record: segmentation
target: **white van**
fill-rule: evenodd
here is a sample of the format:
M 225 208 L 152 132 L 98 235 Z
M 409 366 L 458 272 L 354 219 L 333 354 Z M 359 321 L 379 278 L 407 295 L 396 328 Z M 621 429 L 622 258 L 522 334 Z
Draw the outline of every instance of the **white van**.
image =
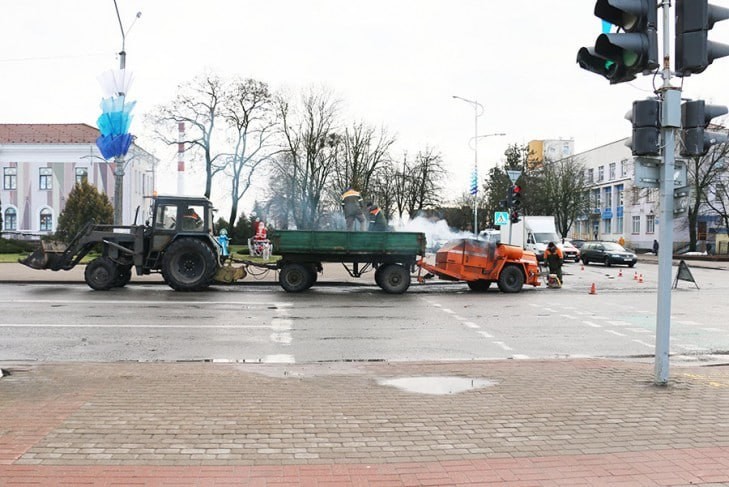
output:
M 554 218 L 553 216 L 526 216 L 521 218 L 518 223 L 512 223 L 500 226 L 501 243 L 509 244 L 522 247 L 535 253 L 539 261 L 543 260 L 543 255 L 547 245 L 551 240 L 559 245 L 561 240 L 557 233 Z

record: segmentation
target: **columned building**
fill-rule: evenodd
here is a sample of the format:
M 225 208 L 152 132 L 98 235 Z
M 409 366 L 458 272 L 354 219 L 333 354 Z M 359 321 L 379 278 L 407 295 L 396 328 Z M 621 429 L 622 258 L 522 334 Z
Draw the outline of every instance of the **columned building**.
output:
M 101 192 L 106 193 L 113 205 L 115 184 L 114 165 L 103 160 L 95 143 L 99 130 L 86 124 L 0 124 L 0 206 L 2 213 L 2 237 L 37 238 L 55 232 L 59 215 L 64 208 L 67 197 L 75 183 L 85 179 Z M 154 190 L 155 167 L 159 160 L 133 143 L 126 159 L 123 194 L 123 223 L 127 225 L 133 223 L 137 208 L 140 207 L 139 224 L 148 215 L 144 213 L 149 204 L 144 198 L 151 196 Z

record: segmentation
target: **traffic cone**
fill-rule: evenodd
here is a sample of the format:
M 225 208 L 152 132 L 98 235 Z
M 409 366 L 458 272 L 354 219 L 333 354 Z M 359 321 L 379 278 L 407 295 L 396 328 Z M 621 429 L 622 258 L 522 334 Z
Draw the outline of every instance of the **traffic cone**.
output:
M 620 268 L 618 275 L 618 277 L 622 277 L 623 276 L 622 271 Z
M 592 283 L 589 293 L 589 294 L 594 295 L 596 295 L 597 294 L 596 287 L 595 283 Z
M 634 275 L 634 280 L 637 280 L 638 278 L 638 274 L 636 271 Z
M 640 274 L 638 282 L 641 283 L 645 282 L 643 280 L 643 276 L 644 275 Z

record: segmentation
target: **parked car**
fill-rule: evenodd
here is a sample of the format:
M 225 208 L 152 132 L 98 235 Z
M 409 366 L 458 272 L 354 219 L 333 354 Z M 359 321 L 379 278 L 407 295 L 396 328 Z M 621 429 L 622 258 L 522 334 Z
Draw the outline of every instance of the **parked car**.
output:
M 595 241 L 584 242 L 584 244 L 580 250 L 582 262 L 586 265 L 592 262 L 599 262 L 609 266 L 616 264 L 622 264 L 632 268 L 637 262 L 636 255 L 615 242 Z
M 566 239 L 566 241 L 568 241 L 572 243 L 572 245 L 578 249 L 581 249 L 584 244 L 586 241 L 582 239 Z
M 564 259 L 566 261 L 573 261 L 576 263 L 580 261 L 581 254 L 580 250 L 573 245 L 569 240 L 565 240 L 560 246 L 562 250 Z

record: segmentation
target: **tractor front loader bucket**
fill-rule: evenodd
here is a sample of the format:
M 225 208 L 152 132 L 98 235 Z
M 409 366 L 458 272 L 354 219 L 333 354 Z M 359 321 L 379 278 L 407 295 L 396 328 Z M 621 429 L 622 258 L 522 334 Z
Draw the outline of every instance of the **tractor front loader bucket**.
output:
M 19 259 L 19 263 L 23 264 L 31 268 L 39 270 L 47 269 L 54 270 L 59 270 L 64 268 L 67 262 L 67 256 L 65 253 L 66 247 L 64 244 L 56 242 L 42 242 L 41 247 L 36 250 L 24 259 Z

